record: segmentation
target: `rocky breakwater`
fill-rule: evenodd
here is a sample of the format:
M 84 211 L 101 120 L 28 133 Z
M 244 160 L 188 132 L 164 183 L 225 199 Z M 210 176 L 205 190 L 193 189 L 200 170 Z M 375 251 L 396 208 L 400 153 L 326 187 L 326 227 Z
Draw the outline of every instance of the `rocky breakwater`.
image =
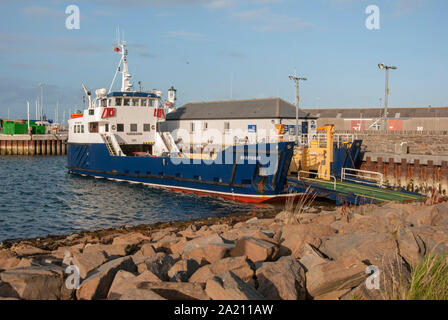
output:
M 196 299 L 200 300 L 233 299 L 241 300 L 282 299 L 292 300 L 315 299 L 396 299 L 399 292 L 409 284 L 411 267 L 419 263 L 429 252 L 448 253 L 448 203 L 432 205 L 391 203 L 383 206 L 368 206 L 315 213 L 301 213 L 291 219 L 292 212 L 283 211 L 274 218 L 243 217 L 246 221 L 237 222 L 227 219 L 193 221 L 182 225 L 173 224 L 158 230 L 142 227 L 137 230 L 121 229 L 72 235 L 65 238 L 3 243 L 0 252 L 0 299 L 76 299 L 80 300 L 103 299 Z M 370 275 L 369 270 L 379 270 L 379 286 L 372 288 L 365 283 Z

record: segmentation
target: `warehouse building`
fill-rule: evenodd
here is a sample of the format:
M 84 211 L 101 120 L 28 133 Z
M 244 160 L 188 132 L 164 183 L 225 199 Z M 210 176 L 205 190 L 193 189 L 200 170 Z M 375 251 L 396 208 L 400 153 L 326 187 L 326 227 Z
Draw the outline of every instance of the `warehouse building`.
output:
M 296 110 L 295 106 L 279 98 L 268 98 L 264 99 L 236 100 L 188 103 L 172 112 L 167 114 L 165 122 L 160 123 L 161 131 L 171 131 L 175 142 L 186 138 L 180 136 L 179 132 L 187 133 L 192 138 L 185 145 L 210 144 L 216 144 L 217 149 L 225 144 L 229 144 L 227 140 L 230 136 L 233 142 L 242 143 L 285 141 L 293 140 L 295 136 L 296 118 Z M 310 132 L 316 132 L 316 117 L 299 109 L 298 115 L 299 119 L 299 126 L 298 131 L 300 135 Z M 213 132 L 214 136 L 209 133 Z
M 317 125 L 334 124 L 336 130 L 347 131 L 383 130 L 384 122 L 383 118 L 384 112 L 383 108 L 322 108 L 317 109 L 303 109 L 302 111 L 309 113 L 318 118 Z M 448 131 L 448 107 L 418 107 L 414 108 L 388 108 L 388 131 Z

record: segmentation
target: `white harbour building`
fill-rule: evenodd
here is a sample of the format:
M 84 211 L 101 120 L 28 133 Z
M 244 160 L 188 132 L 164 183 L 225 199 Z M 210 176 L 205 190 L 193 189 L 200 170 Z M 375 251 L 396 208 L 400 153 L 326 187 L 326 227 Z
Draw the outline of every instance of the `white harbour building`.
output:
M 172 112 L 167 114 L 165 122 L 160 123 L 161 131 L 170 131 L 179 148 L 186 152 L 207 152 L 199 149 L 206 145 L 210 152 L 215 152 L 220 150 L 225 146 L 234 144 L 287 141 L 294 141 L 296 125 L 296 106 L 279 98 L 266 98 L 264 99 L 237 100 L 188 103 Z M 300 136 L 316 133 L 316 117 L 299 109 L 298 114 L 299 121 L 298 132 Z

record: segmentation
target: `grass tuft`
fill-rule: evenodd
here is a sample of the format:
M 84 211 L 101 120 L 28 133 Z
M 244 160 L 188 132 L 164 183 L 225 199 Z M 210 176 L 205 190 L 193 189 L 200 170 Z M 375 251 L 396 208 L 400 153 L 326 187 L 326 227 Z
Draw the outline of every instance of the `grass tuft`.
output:
M 411 276 L 411 281 L 409 289 L 406 294 L 405 299 L 408 300 L 448 300 L 448 261 L 445 254 L 440 255 L 430 254 L 424 257 L 421 263 L 413 268 Z

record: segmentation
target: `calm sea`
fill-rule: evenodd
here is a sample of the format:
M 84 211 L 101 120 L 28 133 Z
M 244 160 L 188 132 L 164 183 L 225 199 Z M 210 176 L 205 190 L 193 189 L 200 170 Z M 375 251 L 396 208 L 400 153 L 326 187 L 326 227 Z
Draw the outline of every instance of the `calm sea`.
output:
M 232 213 L 249 213 L 255 208 L 256 212 L 279 210 L 271 206 L 241 204 L 209 197 L 204 197 L 150 188 L 139 185 L 71 175 L 66 172 L 66 157 L 22 157 L 8 156 L 0 158 L 0 241 L 10 239 L 40 237 L 48 235 L 66 234 L 77 231 L 116 227 L 127 225 L 149 224 L 161 221 L 186 220 L 203 217 L 220 216 Z

